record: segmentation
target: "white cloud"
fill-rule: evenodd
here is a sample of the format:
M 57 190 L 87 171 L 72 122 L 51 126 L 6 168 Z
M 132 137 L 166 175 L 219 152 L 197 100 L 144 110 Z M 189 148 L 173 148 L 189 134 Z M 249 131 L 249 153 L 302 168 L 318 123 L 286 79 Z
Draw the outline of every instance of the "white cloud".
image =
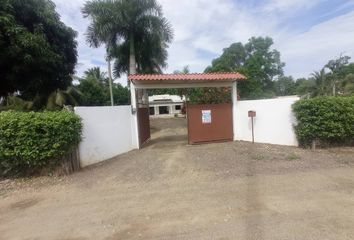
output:
M 267 3 L 263 6 L 263 10 L 270 13 L 278 12 L 284 12 L 287 14 L 291 13 L 294 14 L 299 10 L 308 10 L 316 6 L 321 0 L 270 0 L 266 2 Z
M 321 0 L 270 0 L 261 5 L 250 6 L 229 0 L 214 1 L 208 0 L 191 1 L 187 0 L 174 1 L 168 0 L 161 0 L 165 15 L 171 22 L 177 36 L 171 46 L 168 71 L 170 72 L 183 66 L 189 64 L 192 71 L 202 72 L 211 62 L 212 58 L 206 59 L 198 55 L 198 51 L 206 51 L 219 56 L 223 48 L 228 47 L 231 43 L 240 41 L 245 43 L 251 36 L 271 36 L 274 40 L 275 46 L 281 53 L 282 59 L 286 64 L 285 73 L 297 77 L 306 77 L 314 70 L 321 68 L 328 60 L 337 56 L 343 52 L 352 56 L 354 47 L 352 43 L 353 35 L 353 27 L 352 27 L 354 11 L 346 15 L 331 19 L 326 22 L 316 25 L 301 33 L 296 30 L 290 29 L 284 24 L 284 18 L 289 18 L 299 12 L 307 11 L 316 7 L 320 4 Z
M 179 69 L 188 64 L 192 72 L 201 72 L 210 64 L 212 59 L 221 54 L 223 48 L 228 47 L 231 43 L 240 41 L 245 43 L 251 36 L 271 36 L 274 40 L 275 46 L 281 53 L 282 59 L 286 64 L 285 73 L 297 77 L 308 76 L 313 70 L 317 70 L 331 58 L 336 57 L 342 52 L 353 56 L 354 48 L 352 41 L 354 37 L 353 27 L 354 17 L 354 11 L 342 16 L 336 17 L 308 28 L 303 32 L 289 28 L 285 23 L 286 19 L 296 16 L 299 12 L 303 13 L 315 9 L 324 1 L 316 0 L 267 0 L 261 4 L 257 1 L 213 0 L 159 0 L 163 7 L 164 14 L 173 26 L 175 37 L 169 49 L 168 67 L 165 72 L 171 72 Z M 94 66 L 91 60 L 104 61 L 104 48 L 92 49 L 86 44 L 84 35 L 89 21 L 83 18 L 80 10 L 86 0 L 55 0 L 56 4 L 64 22 L 79 32 L 79 64 L 76 71 L 80 74 L 89 67 Z M 122 77 L 119 81 L 125 84 L 126 80 Z M 348 7 L 354 5 L 347 3 L 342 6 Z M 337 10 L 342 9 L 340 5 Z
M 354 18 L 354 11 L 349 13 L 332 19 L 312 27 L 306 32 L 299 34 L 289 35 L 287 39 L 282 39 L 278 41 L 278 48 L 282 54 L 282 58 L 287 64 L 286 69 L 287 73 L 294 75 L 297 77 L 307 77 L 309 73 L 315 70 L 318 70 L 326 64 L 328 60 L 338 57 L 342 53 L 354 57 L 354 47 L 353 43 L 354 35 L 354 30 L 353 26 Z
M 206 59 L 198 55 L 198 52 L 205 51 L 215 56 L 221 53 L 222 49 L 229 46 L 232 42 L 239 41 L 246 42 L 251 36 L 258 35 L 268 35 L 267 33 L 274 30 L 274 22 L 271 18 L 264 16 L 258 16 L 253 13 L 243 5 L 231 0 L 221 0 L 217 1 L 211 0 L 199 0 L 197 1 L 183 0 L 178 1 L 164 0 L 159 1 L 163 6 L 164 13 L 171 23 L 174 29 L 175 35 L 174 41 L 171 45 L 169 52 L 170 54 L 168 72 L 178 69 L 185 65 L 190 65 L 191 71 L 201 72 L 210 64 L 212 59 Z M 180 56 L 173 56 L 177 54 Z

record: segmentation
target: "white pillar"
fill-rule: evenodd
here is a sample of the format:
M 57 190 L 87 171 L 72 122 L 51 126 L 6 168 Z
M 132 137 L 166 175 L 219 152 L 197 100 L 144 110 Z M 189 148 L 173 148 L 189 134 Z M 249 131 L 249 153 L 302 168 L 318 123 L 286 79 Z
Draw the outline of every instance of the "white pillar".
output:
M 232 85 L 232 108 L 233 124 L 233 136 L 234 142 L 236 139 L 237 130 L 236 127 L 236 118 L 237 102 L 237 81 L 234 81 Z
M 168 108 L 170 108 L 169 113 L 169 115 L 173 115 L 174 113 L 173 109 L 173 105 L 169 105 L 171 106 Z
M 139 149 L 140 148 L 138 130 L 138 125 L 137 110 L 136 91 L 133 81 L 130 85 L 131 100 L 131 104 L 132 120 L 132 145 L 137 148 Z

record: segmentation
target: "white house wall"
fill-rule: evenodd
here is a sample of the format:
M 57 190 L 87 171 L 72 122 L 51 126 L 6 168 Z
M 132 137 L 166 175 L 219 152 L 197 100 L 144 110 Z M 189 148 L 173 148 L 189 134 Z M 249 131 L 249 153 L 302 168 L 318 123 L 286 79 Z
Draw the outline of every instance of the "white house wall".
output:
M 178 103 L 162 104 L 158 104 L 154 103 L 154 105 L 151 105 L 150 103 L 149 107 L 153 107 L 154 109 L 155 114 L 150 116 L 160 116 L 159 109 L 159 107 L 167 107 L 169 110 L 169 114 L 161 114 L 161 116 L 173 116 L 175 114 L 181 114 L 183 105 L 183 103 Z M 177 110 L 175 109 L 177 105 L 181 106 L 181 110 Z
M 75 113 L 79 115 L 82 119 L 83 125 L 83 130 L 82 141 L 79 146 L 80 162 L 82 167 L 103 161 L 118 155 L 138 148 L 138 141 L 134 122 L 134 118 L 131 112 L 131 106 L 115 106 L 113 107 L 75 107 Z
M 251 119 L 248 115 L 248 111 L 252 110 L 256 111 L 256 116 L 254 119 L 254 134 L 255 142 L 297 146 L 298 144 L 293 127 L 295 120 L 291 107 L 293 103 L 300 99 L 297 97 L 285 97 L 281 98 L 260 100 L 237 101 L 236 106 L 236 111 L 234 119 L 235 128 L 234 129 L 235 140 L 252 141 Z

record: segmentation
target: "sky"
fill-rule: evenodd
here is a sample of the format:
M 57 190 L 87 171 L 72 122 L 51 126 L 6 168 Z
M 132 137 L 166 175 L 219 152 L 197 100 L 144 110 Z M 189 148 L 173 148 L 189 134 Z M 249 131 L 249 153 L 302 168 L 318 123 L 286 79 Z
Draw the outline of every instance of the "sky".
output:
M 163 7 L 164 16 L 170 21 L 174 31 L 174 39 L 168 50 L 168 66 L 163 73 L 170 73 L 176 70 L 180 70 L 187 64 L 192 72 L 203 72 L 213 59 L 221 55 L 223 49 L 235 42 L 245 43 L 253 36 L 268 36 L 274 39 L 273 48 L 280 51 L 282 61 L 286 64 L 284 70 L 285 75 L 291 75 L 296 78 L 307 77 L 315 70 L 319 70 L 331 59 L 337 58 L 342 54 L 350 56 L 354 62 L 354 0 L 177 0 L 157 0 Z M 78 76 L 82 75 L 85 70 L 91 67 L 98 66 L 105 70 L 108 66 L 105 62 L 105 51 L 103 47 L 96 49 L 92 48 L 86 43 L 85 34 L 89 21 L 82 17 L 81 10 L 85 0 L 54 0 L 55 4 L 63 22 L 78 32 L 78 64 L 76 70 Z M 126 75 L 116 81 L 126 85 Z

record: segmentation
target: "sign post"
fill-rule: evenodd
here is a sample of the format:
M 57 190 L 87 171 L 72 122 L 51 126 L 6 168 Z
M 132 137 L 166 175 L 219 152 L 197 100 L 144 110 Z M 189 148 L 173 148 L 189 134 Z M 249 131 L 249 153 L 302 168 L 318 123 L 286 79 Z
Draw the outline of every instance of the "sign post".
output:
M 248 110 L 248 117 L 251 117 L 252 135 L 252 143 L 254 143 L 254 117 L 256 117 L 256 111 L 254 111 L 250 110 L 249 112 Z

